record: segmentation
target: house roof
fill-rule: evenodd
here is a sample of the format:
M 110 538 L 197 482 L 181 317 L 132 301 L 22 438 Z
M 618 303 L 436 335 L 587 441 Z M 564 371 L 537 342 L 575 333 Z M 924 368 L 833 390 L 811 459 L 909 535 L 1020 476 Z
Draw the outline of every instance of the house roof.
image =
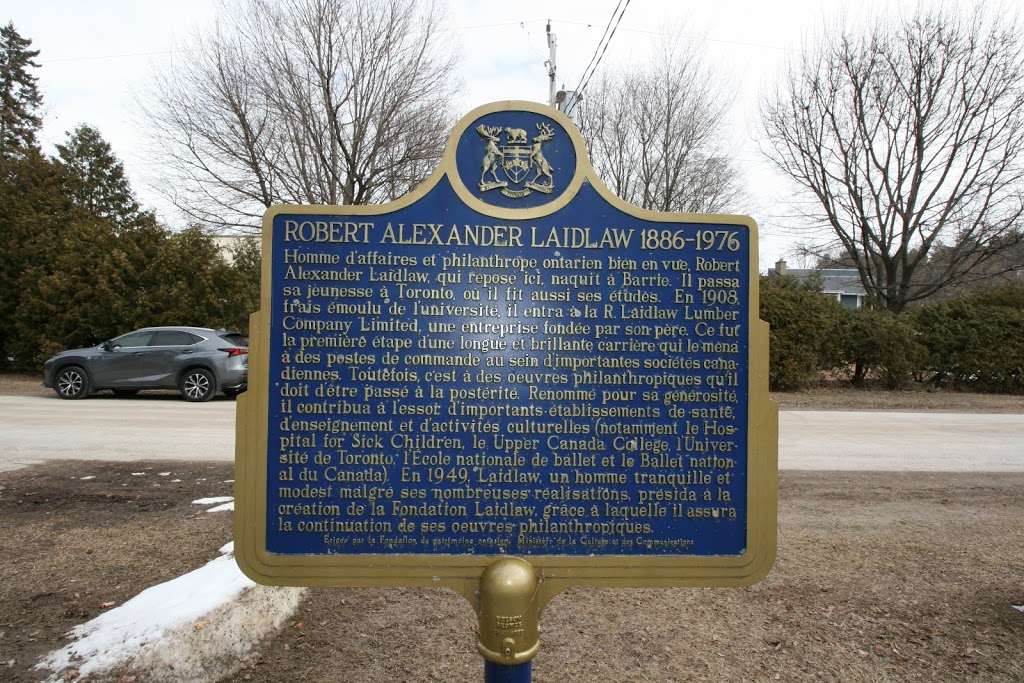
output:
M 822 293 L 858 295 L 866 295 L 866 291 L 861 282 L 857 269 L 848 268 L 816 269 L 785 268 L 784 274 L 800 280 L 805 280 L 815 275 L 821 278 Z M 768 269 L 768 277 L 780 277 L 779 272 L 775 269 Z

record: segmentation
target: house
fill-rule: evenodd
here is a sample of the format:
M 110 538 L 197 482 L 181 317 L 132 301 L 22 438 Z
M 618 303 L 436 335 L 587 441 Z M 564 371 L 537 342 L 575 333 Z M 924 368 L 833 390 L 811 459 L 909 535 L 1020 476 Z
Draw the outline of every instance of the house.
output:
M 260 236 L 249 234 L 225 234 L 223 235 L 211 235 L 211 239 L 220 250 L 222 256 L 225 262 L 230 265 L 233 263 L 233 250 L 239 242 L 244 240 L 255 241 L 260 245 Z
M 835 299 L 846 308 L 859 308 L 865 305 L 867 294 L 860 280 L 858 270 L 851 268 L 823 268 L 805 269 L 789 268 L 785 260 L 779 260 L 773 268 L 768 269 L 768 277 L 779 277 L 788 276 L 802 281 L 815 276 L 820 282 L 822 293 Z

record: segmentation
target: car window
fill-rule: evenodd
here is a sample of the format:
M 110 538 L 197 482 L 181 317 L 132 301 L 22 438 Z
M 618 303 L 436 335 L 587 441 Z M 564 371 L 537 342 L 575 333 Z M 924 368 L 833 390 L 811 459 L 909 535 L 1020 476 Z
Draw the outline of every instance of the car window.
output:
M 188 332 L 180 330 L 161 330 L 156 333 L 148 345 L 153 346 L 174 346 L 191 345 L 196 343 L 201 340 Z
M 154 331 L 150 330 L 148 331 L 140 331 L 127 334 L 115 339 L 111 342 L 114 347 L 135 347 L 148 346 L 150 339 L 154 336 Z
M 242 347 L 247 348 L 249 345 L 249 340 L 247 336 L 239 333 L 220 333 L 218 336 L 236 347 Z

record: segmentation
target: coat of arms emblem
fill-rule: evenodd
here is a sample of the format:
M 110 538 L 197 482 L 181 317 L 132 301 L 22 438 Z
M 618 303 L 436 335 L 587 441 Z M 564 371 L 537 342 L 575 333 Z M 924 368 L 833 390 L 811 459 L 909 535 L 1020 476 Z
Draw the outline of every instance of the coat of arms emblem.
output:
M 550 194 L 554 190 L 553 169 L 543 155 L 543 145 L 555 137 L 554 129 L 548 123 L 537 123 L 538 134 L 532 138 L 532 144 L 527 143 L 528 132 L 523 128 L 478 126 L 476 130 L 486 140 L 482 164 L 482 170 L 479 188 L 482 193 L 498 188 L 503 195 L 514 198 L 524 197 L 535 191 Z M 501 144 L 503 134 L 505 138 L 505 144 Z

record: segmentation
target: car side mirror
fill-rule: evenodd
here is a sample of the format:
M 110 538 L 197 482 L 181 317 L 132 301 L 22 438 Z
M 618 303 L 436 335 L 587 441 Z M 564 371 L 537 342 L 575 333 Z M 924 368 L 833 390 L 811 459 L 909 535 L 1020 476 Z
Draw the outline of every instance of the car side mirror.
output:
M 109 341 L 105 341 L 101 344 L 101 348 L 105 351 L 109 352 L 113 351 L 114 348 L 111 342 L 108 340 Z

